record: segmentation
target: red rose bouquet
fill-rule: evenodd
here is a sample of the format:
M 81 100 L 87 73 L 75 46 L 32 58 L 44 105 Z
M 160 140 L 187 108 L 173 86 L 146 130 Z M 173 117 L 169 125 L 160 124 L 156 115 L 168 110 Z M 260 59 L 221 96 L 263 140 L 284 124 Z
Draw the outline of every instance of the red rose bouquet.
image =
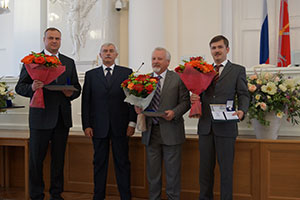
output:
M 120 85 L 123 89 L 126 96 L 126 98 L 124 101 L 141 108 L 144 110 L 148 107 L 155 93 L 155 91 L 158 81 L 158 79 L 153 77 L 149 74 L 140 75 L 136 75 L 132 73 L 127 80 L 123 81 L 124 82 Z M 137 120 L 137 129 L 140 131 L 145 131 L 146 129 L 146 124 L 145 117 L 143 114 L 139 114 Z
M 156 86 L 158 81 L 157 78 L 152 77 L 150 74 L 138 75 L 136 76 L 133 72 L 126 80 L 122 82 L 121 86 L 125 92 L 126 98 L 124 101 L 136 106 L 141 107 L 143 110 L 148 107 L 153 97 Z
M 175 70 L 179 75 L 181 79 L 189 91 L 193 92 L 192 93 L 200 95 L 202 92 L 206 90 L 211 83 L 216 74 L 212 65 L 208 64 L 203 58 L 199 56 L 200 57 L 191 57 L 189 61 L 187 61 L 183 60 L 184 64 L 185 65 L 179 65 Z M 196 101 L 191 107 L 190 114 L 189 112 L 189 117 L 194 118 L 198 118 L 202 115 L 201 103 L 200 101 Z
M 37 80 L 41 81 L 46 85 L 50 83 L 56 79 L 58 77 L 65 71 L 65 68 L 57 57 L 53 56 L 46 55 L 42 53 L 37 53 L 31 52 L 33 53 L 27 56 L 26 56 L 20 61 L 24 63 L 26 69 L 32 80 Z M 30 107 L 43 108 L 45 108 L 44 101 L 43 89 L 41 88 L 40 88 L 35 91 L 30 103 Z

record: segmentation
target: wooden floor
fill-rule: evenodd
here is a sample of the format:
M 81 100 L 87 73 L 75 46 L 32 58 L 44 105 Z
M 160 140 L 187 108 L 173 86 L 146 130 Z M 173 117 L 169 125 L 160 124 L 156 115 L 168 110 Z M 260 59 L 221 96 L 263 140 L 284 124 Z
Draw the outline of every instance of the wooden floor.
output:
M 2 188 L 0 186 L 0 200 L 24 200 L 24 193 L 23 188 L 12 188 L 8 189 Z M 62 195 L 65 200 L 92 200 L 93 195 L 92 194 L 82 193 L 76 193 L 66 192 Z M 116 196 L 110 196 L 105 198 L 107 199 L 105 200 L 120 200 L 120 197 Z M 46 193 L 45 199 L 49 199 L 49 195 L 50 194 Z M 134 198 L 131 200 L 144 200 L 146 199 Z

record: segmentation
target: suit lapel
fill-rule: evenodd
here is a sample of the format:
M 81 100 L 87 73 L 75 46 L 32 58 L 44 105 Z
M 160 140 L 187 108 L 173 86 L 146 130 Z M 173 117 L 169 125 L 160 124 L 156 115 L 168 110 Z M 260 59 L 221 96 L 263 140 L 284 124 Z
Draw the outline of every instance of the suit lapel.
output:
M 222 80 L 228 73 L 229 75 L 230 70 L 231 72 L 232 66 L 231 68 L 231 63 L 232 62 L 228 61 L 222 72 L 218 81 L 218 82 Z
M 97 73 L 96 74 L 99 79 L 105 86 L 106 87 L 108 87 L 108 83 L 105 76 L 104 77 L 104 73 L 103 66 L 101 66 L 97 69 L 99 70 L 96 70 Z
M 162 100 L 168 93 L 167 90 L 168 92 L 168 88 L 171 82 L 172 82 L 171 79 L 172 81 L 171 75 L 172 75 L 168 69 L 167 71 L 163 85 L 163 86 L 160 99 Z
M 120 74 L 121 68 L 119 66 L 115 65 L 112 75 L 110 82 L 110 87 L 114 82 L 118 77 L 119 77 L 121 73 Z
M 64 67 L 65 65 L 65 71 L 62 73 L 64 74 L 62 74 L 58 77 L 56 81 L 53 81 L 57 84 L 65 84 L 64 80 L 66 81 L 67 78 L 66 77 L 67 65 L 65 64 L 63 59 L 62 58 L 61 54 L 59 52 L 58 57 L 58 58 L 61 62 Z

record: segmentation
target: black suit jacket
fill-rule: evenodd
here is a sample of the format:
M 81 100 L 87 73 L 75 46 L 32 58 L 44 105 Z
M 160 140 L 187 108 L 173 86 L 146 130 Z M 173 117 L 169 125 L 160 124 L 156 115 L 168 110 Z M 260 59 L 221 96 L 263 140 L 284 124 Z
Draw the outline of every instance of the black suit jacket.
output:
M 59 54 L 59 58 L 62 63 L 66 68 L 65 72 L 58 77 L 56 81 L 54 81 L 50 84 L 64 85 L 67 84 L 67 79 L 69 79 L 71 85 L 78 89 L 71 97 L 67 97 L 60 91 L 51 91 L 43 88 L 44 95 L 45 109 L 39 108 L 34 108 L 30 107 L 29 114 L 29 124 L 30 128 L 37 129 L 51 129 L 55 127 L 57 123 L 59 112 L 61 113 L 66 128 L 72 127 L 71 105 L 70 101 L 80 96 L 81 88 L 79 83 L 76 69 L 75 65 L 74 60 L 62 54 Z M 29 75 L 24 65 L 23 66 L 20 75 L 19 80 L 15 88 L 16 91 L 19 95 L 32 98 L 34 93 L 31 86 L 32 86 L 33 81 Z
M 102 66 L 98 68 L 86 72 L 85 77 L 83 89 L 82 100 L 82 120 L 83 130 L 89 127 L 93 129 L 94 137 L 97 138 L 104 138 L 107 136 L 110 126 L 113 136 L 126 136 L 126 132 L 128 125 L 129 121 L 136 122 L 136 114 L 134 110 L 134 107 L 125 102 L 124 103 L 125 95 L 123 90 L 121 87 L 121 83 L 132 73 L 131 69 L 124 67 L 115 65 L 113 73 L 109 85 L 104 75 L 103 68 Z
M 211 110 L 209 104 L 226 104 L 227 100 L 233 100 L 237 99 L 237 104 L 238 110 L 242 110 L 245 115 L 248 110 L 249 104 L 250 99 L 248 89 L 245 68 L 242 66 L 232 63 L 228 61 L 221 74 L 215 86 L 212 83 L 208 88 L 208 89 L 201 94 L 202 108 L 202 115 L 199 120 L 198 127 L 198 134 L 203 135 L 208 135 L 212 128 L 215 135 L 217 136 L 232 137 L 237 137 L 238 133 L 237 121 L 215 122 L 212 119 Z

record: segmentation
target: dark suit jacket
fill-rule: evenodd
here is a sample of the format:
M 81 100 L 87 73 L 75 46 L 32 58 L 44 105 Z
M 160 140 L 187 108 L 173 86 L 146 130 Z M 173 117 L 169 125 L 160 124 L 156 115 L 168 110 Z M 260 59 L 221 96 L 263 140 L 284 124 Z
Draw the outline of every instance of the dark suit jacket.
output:
M 85 77 L 83 89 L 82 100 L 82 120 L 83 130 L 89 127 L 93 128 L 94 138 L 104 138 L 107 136 L 110 126 L 112 129 L 112 134 L 115 136 L 126 136 L 126 132 L 128 125 L 129 121 L 136 122 L 136 114 L 134 110 L 134 107 L 125 102 L 124 103 L 125 95 L 123 90 L 121 87 L 121 83 L 132 73 L 131 69 L 124 67 L 115 65 L 113 73 L 109 85 L 104 75 L 103 68 L 102 66 L 98 68 L 86 72 Z
M 249 104 L 249 94 L 247 84 L 245 68 L 242 66 L 232 63 L 228 61 L 221 74 L 218 81 L 214 87 L 212 83 L 206 91 L 201 94 L 202 108 L 202 115 L 199 120 L 198 127 L 198 134 L 203 135 L 208 135 L 212 128 L 215 135 L 218 136 L 231 137 L 235 137 L 238 135 L 238 131 L 237 122 L 235 121 L 217 122 L 213 122 L 211 113 L 210 104 L 226 104 L 227 100 L 235 100 L 237 96 L 238 110 L 242 110 L 245 115 L 248 110 Z
M 173 110 L 175 114 L 175 118 L 170 121 L 168 121 L 162 118 L 159 118 L 160 131 L 163 143 L 167 145 L 173 145 L 182 144 L 185 140 L 185 131 L 183 115 L 190 109 L 189 93 L 187 89 L 177 73 L 168 70 L 166 75 L 161 93 L 160 103 L 158 109 L 160 111 Z M 150 141 L 152 122 L 152 117 L 146 117 L 147 130 L 142 133 L 142 144 L 148 145 Z
M 51 84 L 63 85 L 67 84 L 67 79 L 69 79 L 71 85 L 78 89 L 71 97 L 67 97 L 60 91 L 51 91 L 43 88 L 44 95 L 45 109 L 37 108 L 30 108 L 29 113 L 29 124 L 30 128 L 37 129 L 51 129 L 55 127 L 57 123 L 59 112 L 60 111 L 64 120 L 64 124 L 66 128 L 72 127 L 71 105 L 70 101 L 80 96 L 81 88 L 79 83 L 76 69 L 75 65 L 74 60 L 62 54 L 59 54 L 59 58 L 62 63 L 66 68 L 64 73 L 58 77 L 57 81 L 53 81 Z M 16 91 L 19 95 L 32 98 L 34 93 L 31 86 L 32 86 L 33 81 L 29 75 L 24 65 L 23 66 L 20 75 L 19 80 L 15 88 Z

